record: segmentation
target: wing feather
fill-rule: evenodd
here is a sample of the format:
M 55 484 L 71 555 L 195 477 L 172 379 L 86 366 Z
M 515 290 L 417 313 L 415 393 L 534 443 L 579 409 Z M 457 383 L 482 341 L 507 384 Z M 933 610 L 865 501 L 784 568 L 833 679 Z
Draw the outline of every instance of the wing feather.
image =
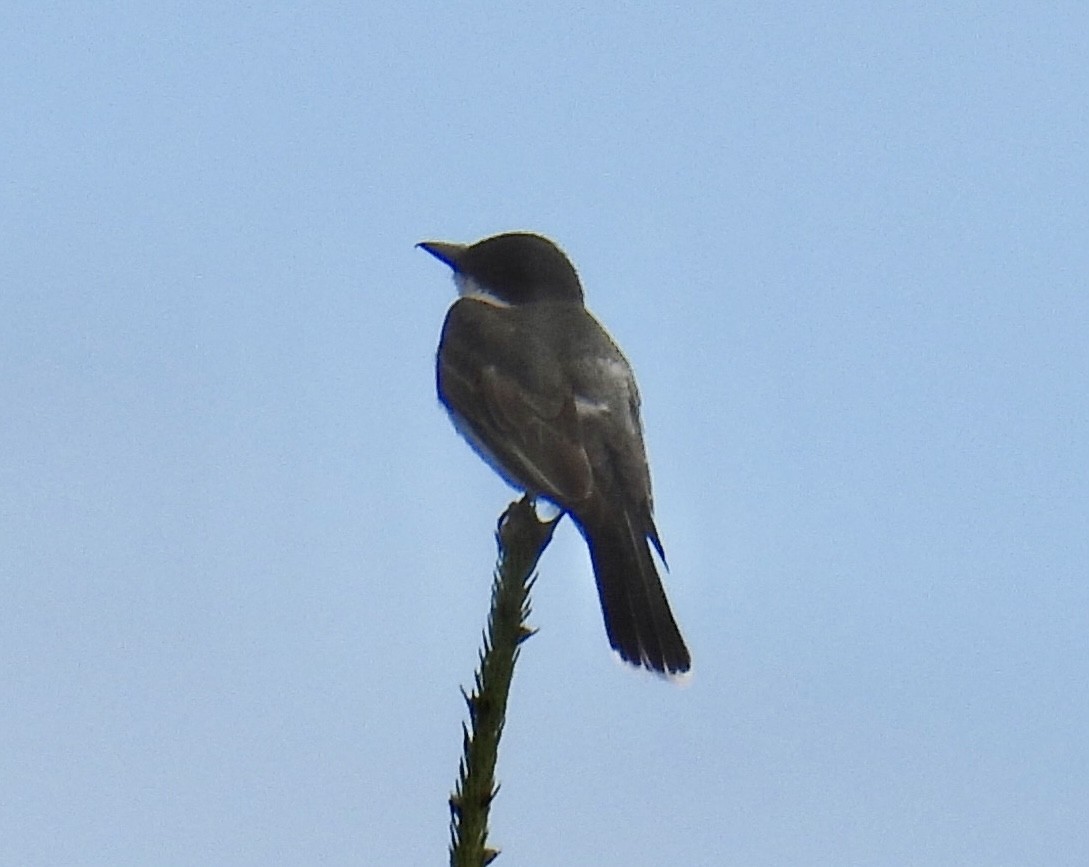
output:
M 552 351 L 534 335 L 531 323 L 518 308 L 501 307 L 465 297 L 450 307 L 438 353 L 437 374 L 439 395 L 469 440 L 507 479 L 531 492 L 546 495 L 563 505 L 578 502 L 590 494 L 593 480 L 573 394 Z

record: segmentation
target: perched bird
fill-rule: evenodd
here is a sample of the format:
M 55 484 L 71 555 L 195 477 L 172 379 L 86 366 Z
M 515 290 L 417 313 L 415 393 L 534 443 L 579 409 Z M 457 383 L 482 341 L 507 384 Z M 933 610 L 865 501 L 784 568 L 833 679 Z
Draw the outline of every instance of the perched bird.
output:
M 437 355 L 437 391 L 456 428 L 488 463 L 513 486 L 552 502 L 572 517 L 588 544 L 609 642 L 625 661 L 666 675 L 689 671 L 690 655 L 673 616 L 649 546 L 666 562 L 652 514 L 651 484 L 639 412 L 640 400 L 631 367 L 614 341 L 584 305 L 583 289 L 572 263 L 552 241 L 533 233 L 500 234 L 471 244 L 429 241 L 417 245 L 451 267 L 459 295 L 446 316 Z

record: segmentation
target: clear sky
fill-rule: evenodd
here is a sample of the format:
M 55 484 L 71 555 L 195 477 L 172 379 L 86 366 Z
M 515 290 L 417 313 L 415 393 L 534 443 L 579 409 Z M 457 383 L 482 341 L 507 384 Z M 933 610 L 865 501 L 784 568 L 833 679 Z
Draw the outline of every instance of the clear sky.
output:
M 492 825 L 503 865 L 1084 865 L 1089 862 L 1089 17 L 1084 3 L 952 3 L 914 12 L 875 4 L 418 4 L 6 3 L 0 17 L 0 865 L 327 865 L 443 863 L 464 708 L 457 687 L 470 681 L 494 563 L 493 523 L 513 494 L 455 434 L 434 396 L 433 351 L 454 288 L 447 269 L 412 244 L 531 228 L 557 239 L 579 267 L 590 305 L 625 348 L 639 377 L 671 598 L 695 658 L 695 677 L 683 689 L 624 667 L 609 654 L 583 540 L 564 525 L 542 560 L 529 641 L 515 678 Z

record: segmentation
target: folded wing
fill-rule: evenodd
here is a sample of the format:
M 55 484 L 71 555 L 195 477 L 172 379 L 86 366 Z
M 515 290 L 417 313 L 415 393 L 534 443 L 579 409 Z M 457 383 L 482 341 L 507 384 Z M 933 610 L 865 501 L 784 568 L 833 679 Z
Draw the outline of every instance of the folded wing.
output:
M 503 307 L 464 297 L 452 306 L 445 322 L 437 359 L 437 383 L 439 396 L 462 433 L 492 466 L 512 483 L 534 494 L 543 494 L 566 508 L 588 497 L 594 483 L 590 464 L 581 436 L 574 396 L 551 349 L 537 337 L 519 308 Z

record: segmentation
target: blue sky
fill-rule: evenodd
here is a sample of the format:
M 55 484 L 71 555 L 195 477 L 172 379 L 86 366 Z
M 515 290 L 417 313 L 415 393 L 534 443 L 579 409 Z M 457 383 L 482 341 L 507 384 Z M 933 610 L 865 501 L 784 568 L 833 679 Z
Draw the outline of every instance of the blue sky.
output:
M 640 378 L 660 529 L 670 558 L 669 591 L 694 656 L 695 678 L 682 689 L 623 667 L 608 653 L 584 543 L 565 525 L 541 561 L 533 624 L 513 688 L 492 828 L 504 864 L 1084 865 L 1089 859 L 1089 549 L 1089 15 L 1081 4 L 950 4 L 932 11 L 857 4 L 702 7 L 457 5 L 7 4 L 0 18 L 0 584 L 0 864 L 443 864 L 464 709 L 457 687 L 470 681 L 494 561 L 493 522 L 513 495 L 455 435 L 433 395 L 433 351 L 453 289 L 447 270 L 412 244 L 531 228 L 557 239 L 579 267 L 591 306 L 625 348 Z

